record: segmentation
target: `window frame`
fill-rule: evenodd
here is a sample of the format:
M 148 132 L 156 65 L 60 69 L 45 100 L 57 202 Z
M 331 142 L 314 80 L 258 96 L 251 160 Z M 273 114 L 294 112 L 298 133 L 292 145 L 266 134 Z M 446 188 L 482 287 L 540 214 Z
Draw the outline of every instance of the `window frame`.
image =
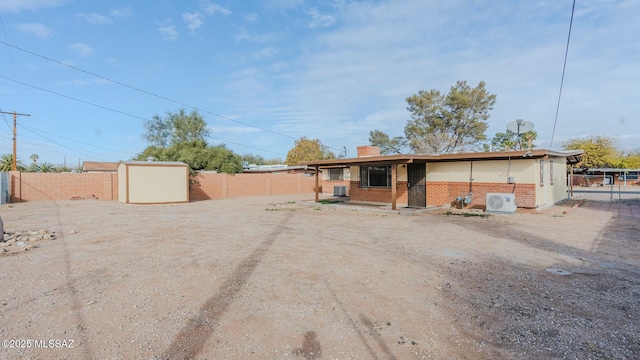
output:
M 330 168 L 328 169 L 329 175 L 329 181 L 343 181 L 344 179 L 344 169 L 342 168 Z M 334 178 L 334 175 L 338 174 L 337 178 Z
M 544 187 L 544 163 L 545 163 L 544 159 L 540 159 L 540 187 Z
M 391 165 L 362 165 L 359 167 L 360 173 L 360 188 L 369 188 L 390 189 L 392 181 L 391 176 L 392 171 L 391 169 Z M 374 179 L 378 182 L 383 176 L 386 180 L 386 185 L 371 185 L 371 176 L 372 170 L 377 171 L 383 170 L 380 168 L 385 168 L 386 175 L 376 174 L 373 175 L 378 177 Z

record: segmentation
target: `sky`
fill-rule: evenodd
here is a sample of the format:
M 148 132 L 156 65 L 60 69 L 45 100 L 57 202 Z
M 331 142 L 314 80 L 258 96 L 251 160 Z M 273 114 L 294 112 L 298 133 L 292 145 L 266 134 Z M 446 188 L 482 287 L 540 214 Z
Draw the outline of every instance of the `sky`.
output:
M 284 159 L 297 138 L 318 139 L 332 151 L 355 158 L 357 146 L 368 144 L 369 131 L 378 130 L 400 137 L 410 116 L 405 99 L 421 90 L 435 89 L 445 93 L 460 79 L 475 87 L 482 80 L 490 93 L 497 95 L 486 136 L 505 131 L 508 123 L 520 118 L 534 124 L 539 136 L 535 147 L 561 149 L 566 140 L 590 136 L 611 136 L 621 151 L 640 150 L 640 0 L 576 0 L 560 106 L 558 102 L 573 1 L 569 0 L 392 0 L 388 1 L 238 0 L 125 1 L 55 0 L 1 0 L 0 5 L 0 111 L 31 115 L 17 117 L 18 159 L 29 165 L 32 153 L 40 156 L 38 161 L 75 166 L 82 161 L 129 161 L 149 145 L 142 139 L 144 121 L 181 109 L 198 109 L 212 131 L 208 141 L 211 145 L 225 144 L 236 153 Z M 0 122 L 0 154 L 12 153 L 12 114 L 4 114 Z

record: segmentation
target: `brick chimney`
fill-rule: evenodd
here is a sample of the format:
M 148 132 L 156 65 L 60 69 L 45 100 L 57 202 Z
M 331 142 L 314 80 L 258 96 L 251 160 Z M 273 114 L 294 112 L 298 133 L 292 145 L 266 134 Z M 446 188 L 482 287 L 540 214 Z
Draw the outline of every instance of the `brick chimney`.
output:
M 376 146 L 358 146 L 357 149 L 357 156 L 358 158 L 365 157 L 380 156 L 380 148 Z

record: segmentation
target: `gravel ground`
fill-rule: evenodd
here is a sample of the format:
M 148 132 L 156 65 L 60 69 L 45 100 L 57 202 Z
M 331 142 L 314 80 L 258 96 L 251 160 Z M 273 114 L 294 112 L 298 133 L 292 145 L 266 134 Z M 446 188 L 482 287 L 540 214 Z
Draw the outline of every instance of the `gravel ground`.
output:
M 0 207 L 6 232 L 51 231 L 56 237 L 29 241 L 29 251 L 6 243 L 0 253 L 0 340 L 4 340 L 1 359 L 492 359 L 640 359 L 640 225 L 636 219 L 614 218 L 577 208 L 566 213 L 576 202 L 566 202 L 540 214 L 490 215 L 442 210 L 398 213 L 367 207 L 312 203 L 312 195 L 208 201 L 169 205 L 136 205 L 91 200 L 23 203 Z

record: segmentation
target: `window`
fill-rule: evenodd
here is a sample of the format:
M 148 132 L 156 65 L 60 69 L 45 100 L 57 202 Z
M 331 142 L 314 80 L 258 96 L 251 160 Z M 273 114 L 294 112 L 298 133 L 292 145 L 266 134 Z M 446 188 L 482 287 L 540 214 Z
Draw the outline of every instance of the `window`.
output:
M 391 165 L 379 165 L 377 166 L 360 166 L 360 187 L 382 187 L 391 188 Z
M 544 161 L 542 158 L 540 161 L 540 185 L 541 187 L 544 186 Z
M 343 169 L 341 168 L 338 168 L 334 169 L 329 169 L 329 180 L 343 181 Z
M 550 160 L 550 185 L 553 185 L 554 183 L 554 161 L 552 160 Z

